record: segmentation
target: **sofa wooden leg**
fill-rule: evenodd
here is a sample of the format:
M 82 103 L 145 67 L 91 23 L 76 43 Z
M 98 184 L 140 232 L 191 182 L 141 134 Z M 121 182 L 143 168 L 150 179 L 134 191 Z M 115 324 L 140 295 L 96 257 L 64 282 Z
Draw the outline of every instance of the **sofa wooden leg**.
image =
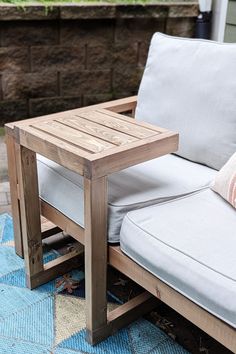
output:
M 6 136 L 6 142 L 8 162 L 8 173 L 10 186 L 11 200 L 11 207 L 13 220 L 14 232 L 14 236 L 15 250 L 17 255 L 24 258 L 23 248 L 22 235 L 20 215 L 20 209 L 18 191 L 17 185 L 18 187 L 17 169 L 16 165 L 15 140 L 13 136 L 7 133 Z
M 107 318 L 107 301 L 106 297 L 107 281 L 107 199 L 107 183 L 106 176 L 95 180 L 84 179 L 85 211 L 85 263 L 86 315 L 87 339 L 89 343 L 94 344 L 98 341 L 97 332 L 101 328 L 106 332 Z
M 158 299 L 146 291 L 144 292 L 112 311 L 108 313 L 108 320 L 107 324 L 102 327 L 93 330 L 93 332 L 87 331 L 87 339 L 90 344 L 96 344 L 107 338 L 107 337 L 116 333 L 120 329 L 128 325 L 139 318 L 143 315 L 154 309 L 158 304 Z
M 79 247 L 75 250 L 50 262 L 43 264 L 43 260 L 42 237 L 41 228 L 40 207 L 38 191 L 38 184 L 36 160 L 36 154 L 27 148 L 20 146 L 19 150 L 17 153 L 17 159 L 19 163 L 18 180 L 20 188 L 20 205 L 21 217 L 22 233 L 24 252 L 26 275 L 26 279 L 27 287 L 32 289 L 51 280 L 57 276 L 63 274 L 72 269 L 77 268 L 81 261 L 81 257 L 79 257 L 83 252 L 83 246 Z M 44 232 L 48 235 L 48 230 L 46 226 Z M 51 224 L 52 229 L 57 230 L 53 225 Z
M 5 140 L 6 140 L 7 153 L 8 161 L 8 173 L 10 186 L 11 200 L 11 206 L 13 221 L 15 250 L 16 254 L 22 258 L 24 258 L 23 242 L 22 235 L 21 218 L 20 211 L 19 188 L 17 169 L 19 169 L 19 163 L 16 158 L 16 154 L 20 155 L 18 151 L 21 147 L 15 141 L 14 135 L 7 132 Z M 41 233 L 42 239 L 46 238 L 57 233 L 62 230 L 47 220 L 41 218 Z
M 89 343 L 93 345 L 101 341 L 121 328 L 155 307 L 157 303 L 157 299 L 146 292 L 131 300 L 127 303 L 121 306 L 107 315 L 107 298 L 106 294 L 107 286 L 107 281 L 106 277 L 107 273 L 107 183 L 106 176 L 95 180 L 84 179 L 85 203 L 85 270 L 86 292 L 86 330 L 87 328 L 86 338 Z

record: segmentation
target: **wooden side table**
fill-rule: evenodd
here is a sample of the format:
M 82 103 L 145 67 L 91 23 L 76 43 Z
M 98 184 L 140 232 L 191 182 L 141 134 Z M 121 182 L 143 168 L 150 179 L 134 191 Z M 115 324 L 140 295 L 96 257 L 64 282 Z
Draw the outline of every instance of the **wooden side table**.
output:
M 15 155 L 17 172 L 11 167 L 11 185 L 18 184 L 18 198 L 20 205 L 20 214 L 27 281 L 27 287 L 33 288 L 69 270 L 72 262 L 78 255 L 78 251 L 70 253 L 44 265 L 43 259 L 40 213 L 57 226 L 69 233 L 85 247 L 86 299 L 86 314 L 88 339 L 90 343 L 96 343 L 126 322 L 124 309 L 120 308 L 114 317 L 110 316 L 109 325 L 107 321 L 106 278 L 107 258 L 107 176 L 115 172 L 136 164 L 176 151 L 178 146 L 178 134 L 146 123 L 138 122 L 131 118 L 118 114 L 100 106 L 96 106 L 85 109 L 80 109 L 27 120 L 14 123 L 14 134 L 6 138 L 14 141 L 14 149 L 12 142 L 8 140 L 8 149 L 9 157 Z M 84 229 L 73 222 L 54 208 L 39 199 L 36 159 L 36 152 L 77 173 L 84 177 Z M 153 299 L 147 294 L 140 297 L 140 301 L 135 300 L 130 310 L 136 309 L 136 315 L 153 306 Z M 146 305 L 141 312 L 137 310 L 145 301 Z M 12 132 L 12 125 L 8 125 L 7 130 Z M 18 247 L 21 240 L 17 239 Z M 13 188 L 13 195 L 17 189 Z

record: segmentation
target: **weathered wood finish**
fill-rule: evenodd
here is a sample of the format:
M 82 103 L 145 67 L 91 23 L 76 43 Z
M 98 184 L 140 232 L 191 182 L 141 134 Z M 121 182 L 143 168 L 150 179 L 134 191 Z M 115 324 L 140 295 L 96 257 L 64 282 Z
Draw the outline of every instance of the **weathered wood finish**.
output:
M 97 123 L 97 119 L 94 119 L 92 116 L 90 121 L 89 116 L 89 112 L 87 113 L 82 113 L 74 119 L 73 118 L 65 119 L 60 119 L 60 123 L 66 126 L 69 126 L 73 128 L 78 129 L 82 132 L 88 133 L 92 136 L 96 138 L 100 138 L 106 142 L 110 142 L 115 145 L 122 145 L 137 140 L 137 138 L 123 134 L 122 132 L 116 131 L 116 132 L 105 125 L 101 125 Z
M 79 266 L 83 264 L 83 260 L 84 248 L 76 249 L 65 255 L 61 256 L 58 258 L 45 264 L 42 270 L 36 274 L 31 276 L 27 276 L 26 280 L 29 285 L 29 281 L 31 286 L 27 285 L 32 289 L 37 287 L 59 276 L 79 267 Z
M 17 151 L 19 150 L 19 146 L 16 142 L 18 139 L 18 130 L 14 128 L 17 123 L 17 127 L 26 126 L 30 126 L 31 123 L 37 122 L 41 123 L 48 120 L 53 119 L 57 120 L 59 118 L 63 121 L 78 113 L 86 112 L 92 109 L 106 109 L 112 112 L 116 112 L 120 113 L 125 112 L 135 112 L 136 102 L 137 96 L 126 98 L 94 105 L 89 107 L 85 107 L 64 112 L 52 114 L 47 116 L 22 120 L 16 123 L 9 123 L 5 125 L 8 162 L 8 170 L 11 193 L 11 199 L 14 228 L 14 232 L 15 248 L 16 252 L 20 257 L 24 258 L 22 235 L 21 227 L 20 214 L 19 187 L 17 173 L 17 165 L 19 167 L 19 163 L 15 156 Z M 64 166 L 79 173 L 83 171 L 82 166 L 84 163 L 83 156 L 87 156 L 84 152 L 64 142 L 59 141 L 55 138 L 51 137 L 54 143 L 54 145 L 48 142 L 47 146 L 39 140 L 35 131 L 34 136 L 28 135 L 29 140 L 26 144 L 29 149 L 37 148 L 37 151 L 43 155 L 47 154 L 48 149 L 52 149 L 53 160 L 61 165 L 64 160 Z M 46 209 L 45 213 L 49 216 L 48 218 L 66 232 L 70 234 L 80 242 L 84 244 L 84 237 L 82 228 L 81 228 L 55 209 L 54 209 L 42 201 L 41 202 L 41 208 L 42 210 Z M 59 229 L 53 226 L 42 222 L 42 238 L 48 237 L 51 234 L 57 233 Z M 61 151 L 61 155 L 58 154 L 57 147 L 61 147 L 62 145 L 65 149 Z M 71 159 L 67 164 L 67 157 L 69 151 Z M 86 166 L 83 167 L 86 171 Z
M 158 299 L 154 296 L 153 296 L 148 292 L 146 291 L 141 294 L 137 296 L 120 306 L 114 310 L 108 313 L 108 322 L 110 326 L 111 330 L 111 334 L 115 333 L 119 329 L 129 324 L 143 315 L 154 309 L 158 304 Z
M 86 296 L 86 316 L 87 338 L 89 342 L 93 344 L 99 341 L 99 337 L 97 337 L 98 330 L 106 326 L 107 322 L 107 297 L 106 293 L 107 289 L 107 202 L 107 181 L 106 177 L 102 177 L 102 178 L 95 180 L 84 179 L 85 213 L 85 268 L 86 286 L 85 290 Z
M 107 337 L 114 334 L 121 328 L 127 325 L 136 320 L 142 316 L 156 307 L 159 301 L 153 296 L 147 292 L 143 292 L 143 293 L 130 300 L 124 304 L 120 306 L 114 310 L 108 313 L 108 320 L 107 324 L 103 327 L 98 328 L 94 333 L 94 337 L 97 343 L 101 341 Z
M 32 288 L 31 278 L 39 273 L 43 270 L 43 255 L 42 244 L 41 229 L 40 210 L 38 194 L 38 184 L 36 160 L 36 153 L 24 147 L 20 146 L 18 153 L 19 170 L 18 177 L 20 192 L 20 201 L 21 219 L 24 254 L 27 279 L 27 285 Z
M 88 127 L 92 122 L 97 123 L 98 130 L 97 130 L 99 138 L 103 139 L 103 135 L 102 132 L 106 126 L 109 130 L 116 138 L 116 142 L 111 142 L 116 145 L 121 145 L 129 143 L 133 141 L 137 141 L 139 139 L 147 138 L 161 132 L 157 130 L 145 127 L 133 119 L 124 116 L 119 114 L 110 112 L 104 109 L 99 109 L 101 110 L 90 111 L 78 114 L 75 119 L 76 120 L 81 116 L 87 123 Z M 117 139 L 121 133 L 124 140 L 120 142 Z
M 110 174 L 124 169 L 137 164 L 162 156 L 171 152 L 176 152 L 178 145 L 178 134 L 173 135 L 173 133 L 163 133 L 163 134 L 151 136 L 150 138 L 140 140 L 136 142 L 129 144 L 129 148 L 128 151 L 125 147 L 121 146 L 112 151 L 113 153 L 106 151 L 97 154 L 96 158 L 91 157 L 91 162 L 90 175 L 93 179 L 93 176 L 98 176 L 100 177 L 109 173 Z
M 17 255 L 23 258 L 23 251 L 22 234 L 21 227 L 20 212 L 20 208 L 18 196 L 18 181 L 16 165 L 15 146 L 15 141 L 13 136 L 9 134 L 6 134 L 6 142 L 8 162 L 8 173 L 10 186 L 11 196 L 11 209 L 13 218 L 14 234 L 15 250 Z
M 90 179 L 94 179 L 99 178 L 141 162 L 172 152 L 176 151 L 178 147 L 178 134 L 143 122 L 138 122 L 133 119 L 111 111 L 102 107 L 102 108 L 79 109 L 70 113 L 47 116 L 40 119 L 36 118 L 28 123 L 20 121 L 15 124 L 16 138 L 20 144 L 35 152 L 39 153 L 60 164 Z M 132 107 L 127 102 L 122 106 Z
M 56 234 L 62 231 L 59 227 L 54 224 L 42 216 L 41 217 L 41 233 L 42 239 L 44 239 Z
M 61 230 L 53 224 L 40 219 L 40 203 L 38 191 L 38 183 L 36 161 L 36 153 L 20 145 L 16 144 L 15 149 L 17 165 L 18 184 L 20 205 L 22 232 L 26 273 L 26 282 L 28 287 L 32 289 L 70 270 L 78 267 L 78 264 L 81 264 L 81 255 L 84 251 L 83 248 L 79 248 L 44 265 L 43 260 L 42 239 L 51 235 Z

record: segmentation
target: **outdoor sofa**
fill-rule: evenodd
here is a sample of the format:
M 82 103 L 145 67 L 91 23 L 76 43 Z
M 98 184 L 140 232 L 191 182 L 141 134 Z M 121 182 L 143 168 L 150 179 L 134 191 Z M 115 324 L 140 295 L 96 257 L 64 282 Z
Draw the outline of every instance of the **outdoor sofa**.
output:
M 108 182 L 108 242 L 113 245 L 109 250 L 108 260 L 110 264 L 134 280 L 155 296 L 172 307 L 234 352 L 236 351 L 236 211 L 229 203 L 211 189 L 218 172 L 236 151 L 236 45 L 171 37 L 156 32 L 152 39 L 146 67 L 140 87 L 138 97 L 102 105 L 108 109 L 118 112 L 124 112 L 132 109 L 137 119 L 179 132 L 180 140 L 178 153 L 164 156 L 129 168 L 110 176 Z M 77 224 L 84 227 L 83 192 L 83 177 L 39 155 L 37 159 L 40 199 Z M 112 332 L 103 327 L 98 335 L 101 339 Z M 127 320 L 121 321 L 120 326 L 126 324 Z M 129 321 L 136 317 L 131 315 Z

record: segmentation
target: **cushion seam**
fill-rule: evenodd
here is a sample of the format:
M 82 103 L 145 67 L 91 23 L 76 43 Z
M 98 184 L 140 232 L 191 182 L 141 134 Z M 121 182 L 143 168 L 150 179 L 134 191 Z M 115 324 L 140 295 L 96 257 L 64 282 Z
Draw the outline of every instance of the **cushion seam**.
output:
M 154 239 L 158 241 L 171 249 L 175 250 L 175 251 L 180 253 L 202 265 L 220 275 L 234 282 L 236 282 L 236 279 L 231 278 L 231 277 L 226 275 L 219 271 L 218 271 L 202 262 L 193 257 L 186 253 L 175 247 L 170 245 L 162 240 L 156 237 L 152 234 L 138 225 L 132 220 L 128 214 L 126 216 L 132 224 L 136 227 L 140 229 L 145 233 L 152 237 Z
M 169 286 L 173 289 L 192 301 L 197 304 L 201 307 L 213 314 L 219 318 L 233 326 L 233 328 L 236 328 L 236 323 L 234 323 L 231 321 L 226 320 L 225 318 L 220 315 L 215 311 L 214 310 L 210 310 L 209 307 L 206 306 L 201 304 L 199 301 L 195 300 L 193 296 L 189 296 L 186 292 L 180 289 L 175 285 L 172 285 L 170 281 L 165 280 L 164 278 L 157 275 L 152 271 L 148 269 L 148 267 L 144 265 L 140 261 L 136 260 L 134 256 L 129 254 L 130 253 L 126 250 L 121 248 L 121 251 L 128 257 L 140 266 L 153 275 L 157 278 L 161 280 L 161 281 Z
M 188 198 L 196 194 L 198 194 L 206 190 L 210 190 L 210 186 L 205 186 L 191 192 L 187 192 L 184 194 L 180 194 L 175 196 L 167 197 L 162 197 L 150 200 L 153 201 L 158 201 L 158 199 L 165 199 L 164 201 L 146 206 L 146 208 L 150 207 L 161 206 L 165 204 L 167 204 L 178 201 L 183 199 Z M 136 210 L 131 210 L 127 213 L 130 213 Z M 142 203 L 138 203 L 134 204 L 131 204 L 132 206 L 137 204 L 141 204 Z M 128 206 L 126 205 L 121 205 L 121 207 Z M 114 205 L 114 207 L 119 207 L 115 205 Z M 113 205 L 109 203 L 109 204 L 113 206 Z M 142 209 L 142 208 L 143 207 L 139 208 Z M 168 198 L 170 199 L 167 199 Z
M 121 208 L 125 207 L 130 206 L 134 207 L 138 205 L 143 205 L 147 207 L 157 205 L 162 205 L 166 203 L 170 203 L 170 202 L 184 198 L 188 196 L 199 192 L 203 189 L 206 188 L 210 188 L 208 187 L 203 187 L 200 189 L 198 189 L 191 192 L 186 192 L 185 194 L 173 195 L 166 197 L 160 197 L 152 199 L 146 201 L 129 204 L 122 204 L 116 205 L 109 202 L 109 205 L 116 208 L 122 207 Z M 158 200 L 162 200 L 160 199 L 166 199 L 161 202 L 158 202 Z M 150 203 L 154 203 L 149 205 L 148 204 Z M 157 203 L 155 204 L 155 201 Z M 142 208 L 141 206 L 140 208 Z

